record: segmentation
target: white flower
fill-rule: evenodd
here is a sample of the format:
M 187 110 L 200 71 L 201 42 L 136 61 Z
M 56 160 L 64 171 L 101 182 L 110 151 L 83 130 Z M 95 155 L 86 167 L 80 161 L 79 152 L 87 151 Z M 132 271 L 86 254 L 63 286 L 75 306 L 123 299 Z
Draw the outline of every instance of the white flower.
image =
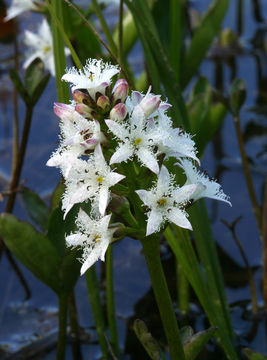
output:
M 54 110 L 56 115 L 60 116 L 61 139 L 61 143 L 57 151 L 52 154 L 51 158 L 47 161 L 47 166 L 53 166 L 60 167 L 65 178 L 69 176 L 70 169 L 75 165 L 77 158 L 87 153 L 87 151 L 95 148 L 97 144 L 107 141 L 104 135 L 101 131 L 99 122 L 95 120 L 88 120 L 75 111 L 74 107 L 70 105 L 55 103 Z
M 7 15 L 4 19 L 4 21 L 8 21 L 13 18 L 17 16 L 26 11 L 34 10 L 38 10 L 39 9 L 38 4 L 41 5 L 43 2 L 39 0 L 13 0 L 10 7 L 7 10 Z
M 178 159 L 182 157 L 189 157 L 200 163 L 196 155 L 197 151 L 196 148 L 195 143 L 192 139 L 191 135 L 187 133 L 181 128 L 172 128 L 172 120 L 164 112 L 159 109 L 157 117 L 151 120 L 151 128 L 154 128 L 154 132 L 153 137 L 158 139 L 158 152 L 167 155 L 164 157 L 175 157 Z
M 159 173 L 159 167 L 157 161 L 157 155 L 153 151 L 157 145 L 154 136 L 151 132 L 143 110 L 138 104 L 133 107 L 129 106 L 129 101 L 126 101 L 126 106 L 131 114 L 128 123 L 119 123 L 112 120 L 105 120 L 109 130 L 121 141 L 116 151 L 112 156 L 110 160 L 110 164 L 118 163 L 126 161 L 136 155 L 141 163 L 155 173 Z
M 55 68 L 53 50 L 53 44 L 52 35 L 47 21 L 44 18 L 38 29 L 36 33 L 26 30 L 25 33 L 25 37 L 24 41 L 27 46 L 31 49 L 30 54 L 27 60 L 23 63 L 23 68 L 27 68 L 30 64 L 35 58 L 40 58 L 44 64 L 45 68 L 50 71 L 51 75 L 55 76 Z M 65 53 L 66 55 L 70 54 L 69 49 L 65 49 Z
M 66 236 L 66 240 L 67 246 L 72 248 L 77 247 L 81 247 L 83 250 L 83 254 L 81 260 L 83 264 L 81 268 L 80 274 L 82 275 L 100 258 L 103 262 L 105 258 L 105 253 L 111 240 L 113 236 L 114 230 L 108 229 L 109 222 L 112 214 L 96 219 L 91 219 L 84 211 L 80 209 L 76 221 L 79 231 L 73 234 Z
M 163 165 L 159 174 L 156 186 L 149 191 L 143 190 L 136 190 L 136 192 L 144 203 L 150 210 L 148 213 L 147 229 L 146 234 L 147 236 L 159 231 L 161 227 L 166 220 L 174 223 L 178 226 L 192 230 L 191 225 L 187 218 L 187 213 L 182 209 L 196 189 L 197 185 L 193 184 L 184 186 L 180 188 L 173 185 L 173 178 L 169 173 L 166 167 Z
M 87 89 L 91 97 L 95 99 L 96 92 L 104 93 L 106 87 L 111 83 L 111 78 L 115 75 L 120 71 L 118 67 L 107 63 L 105 63 L 101 60 L 92 59 L 88 59 L 83 69 L 78 70 L 74 67 L 70 68 L 64 76 L 63 74 L 62 80 L 72 83 L 75 86 L 72 86 L 72 91 L 76 89 Z
M 66 191 L 63 198 L 62 209 L 65 210 L 65 216 L 74 204 L 89 200 L 90 199 L 92 202 L 93 209 L 96 213 L 97 211 L 103 216 L 109 201 L 110 196 L 110 192 L 109 188 L 113 186 L 124 178 L 125 176 L 115 172 L 107 165 L 100 146 L 98 143 L 94 151 L 94 155 L 89 158 L 88 161 L 77 159 L 76 161 L 76 165 L 72 167 L 69 173 L 69 176 L 66 180 Z
M 203 173 L 201 173 L 191 161 L 187 159 L 180 159 L 179 163 L 176 164 L 182 167 L 187 178 L 185 185 L 190 184 L 197 184 L 197 188 L 190 198 L 195 201 L 201 198 L 206 197 L 214 199 L 223 201 L 227 203 L 232 206 L 228 196 L 224 193 L 222 189 L 220 184 L 218 184 L 215 180 L 211 179 Z

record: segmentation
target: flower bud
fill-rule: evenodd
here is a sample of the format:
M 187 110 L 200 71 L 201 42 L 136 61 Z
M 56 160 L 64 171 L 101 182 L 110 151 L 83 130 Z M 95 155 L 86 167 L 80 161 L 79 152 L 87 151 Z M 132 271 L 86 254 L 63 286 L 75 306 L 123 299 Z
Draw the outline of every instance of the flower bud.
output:
M 82 103 L 86 105 L 90 104 L 89 103 L 89 96 L 83 92 L 79 90 L 75 89 L 72 93 L 73 98 L 76 103 Z
M 150 116 L 153 112 L 157 110 L 161 102 L 160 95 L 155 95 L 151 97 L 149 97 L 146 95 L 142 100 L 139 105 L 142 109 L 144 112 L 146 118 Z
M 110 101 L 108 97 L 104 95 L 102 95 L 98 97 L 97 102 L 97 107 L 98 105 L 101 109 L 106 110 L 110 105 Z
M 119 79 L 116 83 L 113 89 L 113 98 L 114 102 L 121 101 L 119 102 L 124 102 L 127 97 L 128 93 L 128 84 L 126 80 L 124 79 Z
M 74 108 L 70 105 L 65 104 L 63 103 L 59 103 L 55 102 L 54 105 L 54 112 L 58 117 L 62 119 L 63 118 L 68 118 L 72 117 L 74 110 Z
M 91 108 L 86 105 L 82 103 L 78 103 L 80 104 L 76 104 L 75 109 L 78 113 L 86 118 L 92 119 L 93 117 L 91 113 Z
M 115 105 L 110 112 L 110 119 L 119 122 L 124 120 L 127 114 L 127 109 L 124 103 L 119 103 Z

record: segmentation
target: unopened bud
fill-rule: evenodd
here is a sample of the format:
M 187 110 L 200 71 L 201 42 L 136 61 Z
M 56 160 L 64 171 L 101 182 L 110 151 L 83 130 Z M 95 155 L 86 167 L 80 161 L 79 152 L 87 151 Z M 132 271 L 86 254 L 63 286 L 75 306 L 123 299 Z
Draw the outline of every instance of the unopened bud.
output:
M 86 118 L 92 119 L 93 117 L 91 113 L 92 112 L 91 108 L 86 105 L 82 103 L 78 103 L 80 104 L 76 104 L 75 109 L 79 114 Z
M 68 118 L 72 117 L 74 110 L 73 106 L 62 103 L 56 103 L 58 102 L 54 103 L 54 112 L 58 117 L 62 119 L 63 118 Z
M 82 103 L 86 105 L 90 104 L 89 103 L 89 96 L 83 92 L 79 90 L 75 89 L 72 93 L 73 98 L 76 103 Z
M 116 121 L 120 122 L 124 120 L 127 114 L 127 109 L 124 103 L 119 103 L 115 105 L 110 112 L 110 119 Z
M 114 102 L 121 101 L 119 102 L 124 102 L 126 99 L 128 95 L 128 84 L 126 80 L 124 79 L 119 79 L 116 83 L 113 90 L 113 98 Z
M 146 95 L 139 104 L 142 109 L 144 112 L 146 118 L 148 117 L 158 109 L 161 102 L 160 95 L 156 95 L 151 97 L 149 97 Z
M 102 96 L 99 96 L 97 100 L 97 104 L 101 109 L 106 110 L 110 105 L 110 101 L 108 97 L 104 95 L 100 95 Z

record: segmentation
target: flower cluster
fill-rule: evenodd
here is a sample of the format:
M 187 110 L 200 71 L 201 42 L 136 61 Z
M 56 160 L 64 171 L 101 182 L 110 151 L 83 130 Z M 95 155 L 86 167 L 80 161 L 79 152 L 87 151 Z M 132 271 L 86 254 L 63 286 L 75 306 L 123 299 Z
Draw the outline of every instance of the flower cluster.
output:
M 124 190 L 123 196 L 128 193 L 130 203 L 138 195 L 143 204 L 140 210 L 148 220 L 144 234 L 148 236 L 160 230 L 167 221 L 187 229 L 192 229 L 185 209 L 193 202 L 202 197 L 209 197 L 230 203 L 219 184 L 197 169 L 198 161 L 194 140 L 180 128 L 173 128 L 172 121 L 167 112 L 171 105 L 161 100 L 160 96 L 151 93 L 150 87 L 145 95 L 134 90 L 128 96 L 128 84 L 125 79 L 120 79 L 112 86 L 112 78 L 118 75 L 119 68 L 99 60 L 88 60 L 84 68 L 79 70 L 73 68 L 69 69 L 62 79 L 71 83 L 73 99 L 70 104 L 55 103 L 54 112 L 60 119 L 60 146 L 52 155 L 46 165 L 59 167 L 65 180 L 65 191 L 62 201 L 62 208 L 66 216 L 74 204 L 86 202 L 90 204 L 90 215 L 80 209 L 76 221 L 78 230 L 66 237 L 67 246 L 79 247 L 83 249 L 81 275 L 99 258 L 103 261 L 106 249 L 113 238 L 114 228 L 110 228 L 111 215 L 109 205 L 116 192 L 119 182 Z M 177 183 L 174 174 L 170 173 L 166 166 L 168 157 L 173 157 L 177 162 L 177 170 L 182 168 L 186 178 L 185 182 L 181 187 Z M 132 188 L 133 180 L 139 187 L 147 183 L 150 178 L 153 186 L 148 189 Z M 141 170 L 134 173 L 134 169 L 147 169 L 144 178 L 132 179 L 141 174 Z M 134 167 L 129 166 L 130 161 L 134 163 Z M 115 166 L 120 169 L 117 173 Z

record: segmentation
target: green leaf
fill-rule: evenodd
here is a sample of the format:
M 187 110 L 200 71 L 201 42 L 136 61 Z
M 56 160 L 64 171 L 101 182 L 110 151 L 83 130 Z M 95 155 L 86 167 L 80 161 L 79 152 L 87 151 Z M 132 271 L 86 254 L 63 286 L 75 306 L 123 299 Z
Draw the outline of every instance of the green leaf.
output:
M 53 192 L 51 196 L 50 205 L 51 210 L 53 210 L 57 207 L 58 207 L 61 201 L 62 196 L 64 192 L 65 188 L 64 184 L 60 181 L 57 185 Z
M 185 88 L 189 82 L 198 70 L 199 66 L 204 59 L 215 37 L 218 33 L 221 27 L 221 25 L 229 5 L 229 0 L 215 0 L 207 11 L 204 15 L 200 24 L 192 39 L 188 50 L 185 55 L 184 60 L 182 65 L 181 78 L 182 88 Z
M 151 359 L 154 360 L 162 360 L 166 359 L 157 342 L 152 336 L 150 332 L 148 330 L 145 324 L 142 320 L 138 319 L 137 318 L 134 322 L 134 330 L 136 335 L 148 354 Z
M 44 232 L 47 228 L 49 212 L 48 208 L 45 203 L 39 196 L 38 194 L 26 187 L 23 187 L 21 192 L 24 205 L 30 217 L 39 228 Z
M 180 87 L 177 81 L 175 81 L 175 75 L 168 61 L 168 59 L 162 44 L 157 33 L 157 30 L 152 17 L 148 6 L 146 2 L 141 0 L 135 0 L 134 3 L 128 0 L 124 0 L 131 11 L 133 15 L 138 32 L 143 45 L 146 58 L 146 63 L 153 86 L 154 77 L 163 84 L 168 98 L 172 105 L 172 111 L 174 125 L 177 126 L 183 124 L 187 130 L 189 126 L 187 113 L 183 97 L 182 96 Z M 153 91 L 159 92 L 155 87 Z M 151 69 L 153 69 L 153 74 L 151 73 Z
M 60 293 L 60 287 L 58 275 L 58 272 L 60 264 L 60 259 L 56 250 L 48 239 L 48 238 L 35 230 L 30 224 L 20 221 L 12 215 L 8 214 L 3 214 L 0 218 L 0 232 L 1 236 L 4 240 L 5 244 L 21 263 L 25 266 L 40 280 L 52 289 L 57 293 Z
M 203 153 L 206 146 L 213 137 L 220 127 L 226 115 L 227 111 L 225 107 L 222 103 L 216 103 L 212 104 L 212 89 L 208 81 L 205 77 L 200 77 L 196 83 L 190 95 L 190 101 L 188 105 L 188 111 L 191 131 L 195 135 L 194 139 L 196 143 L 200 158 Z
M 233 109 L 235 114 L 238 114 L 240 109 L 242 106 L 246 98 L 246 89 L 245 82 L 241 79 L 235 79 L 231 85 L 230 90 L 230 98 Z
M 21 96 L 25 104 L 29 105 L 31 104 L 30 99 L 30 97 L 21 80 L 18 74 L 14 69 L 10 69 L 9 72 L 10 79 L 11 79 L 15 87 Z
M 73 249 L 72 250 L 68 249 L 67 248 L 65 255 L 63 256 L 61 264 L 59 273 L 59 277 L 61 285 L 61 291 L 66 293 L 70 293 L 73 289 L 80 275 L 80 272 L 81 264 L 78 260 L 81 256 L 81 250 Z
M 42 61 L 38 58 L 37 58 L 27 67 L 24 80 L 25 84 L 25 87 L 30 96 L 32 96 L 39 82 L 43 75 L 44 71 L 44 69 Z
M 66 247 L 65 242 L 66 227 L 63 218 L 63 214 L 62 210 L 58 207 L 51 212 L 49 219 L 47 236 L 50 240 L 55 248 L 57 249 L 58 253 L 60 256 L 64 256 Z
M 184 349 L 185 355 L 186 360 L 194 360 L 204 347 L 205 345 L 210 339 L 214 334 L 217 329 L 216 327 L 212 327 L 204 331 L 199 332 L 191 337 L 191 339 L 184 345 Z
M 249 360 L 267 360 L 267 356 L 265 356 L 262 354 L 254 351 L 248 348 L 243 348 L 242 350 L 245 355 L 246 355 Z
M 194 332 L 191 326 L 186 326 L 182 328 L 181 328 L 180 332 L 182 340 L 183 345 L 184 344 L 188 342 L 189 342 L 192 337 L 194 333 Z
M 33 92 L 31 100 L 33 105 L 35 105 L 39 99 L 43 92 L 50 78 L 50 74 L 47 74 L 43 76 L 37 85 L 34 91 Z

